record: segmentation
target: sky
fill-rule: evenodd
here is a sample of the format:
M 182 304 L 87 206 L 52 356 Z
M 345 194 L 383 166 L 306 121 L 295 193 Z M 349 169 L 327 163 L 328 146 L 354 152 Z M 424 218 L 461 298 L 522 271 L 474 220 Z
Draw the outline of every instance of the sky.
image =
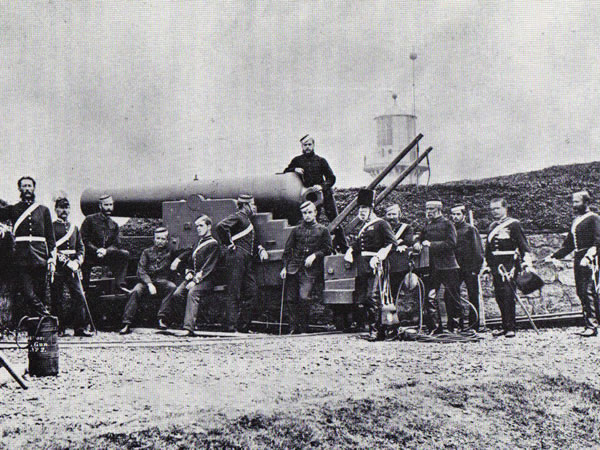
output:
M 2 156 L 0 198 L 17 201 L 16 180 L 25 173 L 37 177 L 39 197 L 49 204 L 56 191 L 65 190 L 77 204 L 82 188 L 91 187 L 148 185 L 248 173 L 280 172 L 300 149 L 299 138 L 308 132 L 316 138 L 316 151 L 328 159 L 342 187 L 367 184 L 369 176 L 362 172 L 363 155 L 377 145 L 374 117 L 385 112 L 395 91 L 400 111 L 412 112 L 412 67 L 409 54 L 416 51 L 415 76 L 417 130 L 424 134 L 422 145 L 433 146 L 431 182 L 488 177 L 563 164 L 597 160 L 600 134 L 596 112 L 600 103 L 600 3 L 579 1 L 346 1 L 216 1 L 15 2 L 0 0 L 0 141 Z

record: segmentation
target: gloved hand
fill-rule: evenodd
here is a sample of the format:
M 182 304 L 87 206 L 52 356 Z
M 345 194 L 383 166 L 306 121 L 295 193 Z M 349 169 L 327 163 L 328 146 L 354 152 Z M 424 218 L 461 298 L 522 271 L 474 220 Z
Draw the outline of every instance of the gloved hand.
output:
M 349 248 L 348 248 L 344 256 L 344 261 L 348 263 L 348 264 L 352 264 L 353 262 L 353 251 L 351 247 Z
M 280 277 L 283 279 L 285 279 L 287 275 L 287 271 L 285 267 L 281 270 L 280 275 Z
M 402 253 L 406 251 L 408 247 L 405 245 L 400 245 L 397 247 L 397 251 Z
M 157 290 L 154 284 L 152 283 L 150 283 L 146 286 L 148 286 L 148 290 L 151 296 L 153 296 L 157 294 Z
M 75 272 L 80 269 L 79 268 L 80 266 L 78 261 L 76 260 L 69 260 L 66 264 L 67 267 L 74 272 Z
M 176 271 L 181 261 L 179 258 L 175 258 L 172 262 L 170 268 L 171 271 Z
M 259 248 L 258 252 L 260 261 L 263 262 L 269 259 L 269 256 L 267 251 L 261 246 L 259 246 Z
M 377 256 L 373 256 L 370 260 L 369 264 L 371 268 L 375 271 L 377 267 L 380 263 L 381 261 L 379 257 Z
M 305 259 L 305 264 L 304 264 L 307 268 L 311 267 L 314 262 L 316 259 L 316 257 L 314 253 L 310 255 Z
M 185 280 L 187 281 L 191 281 L 193 279 L 194 275 L 193 271 L 189 270 L 187 270 L 185 276 Z

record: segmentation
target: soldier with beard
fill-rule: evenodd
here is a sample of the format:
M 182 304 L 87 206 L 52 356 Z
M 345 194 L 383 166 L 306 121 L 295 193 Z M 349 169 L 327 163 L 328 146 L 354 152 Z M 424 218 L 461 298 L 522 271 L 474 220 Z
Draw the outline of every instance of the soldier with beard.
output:
M 314 150 L 315 146 L 315 142 L 313 138 L 307 134 L 300 139 L 302 150 L 302 154 L 293 158 L 284 172 L 295 172 L 302 178 L 304 186 L 308 188 L 312 187 L 316 187 L 322 191 L 323 195 L 323 205 L 326 216 L 330 222 L 337 217 L 338 213 L 332 190 L 332 188 L 336 181 L 336 177 L 326 159 L 315 154 Z M 347 247 L 346 239 L 341 227 L 337 227 L 334 231 L 334 236 L 333 245 L 338 250 L 345 251 Z M 317 213 L 317 217 L 319 216 L 321 209 L 319 206 Z
M 572 199 L 573 211 L 576 216 L 573 222 L 571 229 L 559 250 L 546 258 L 546 262 L 553 262 L 559 266 L 557 259 L 561 259 L 574 251 L 574 271 L 577 294 L 582 304 L 585 330 L 579 335 L 586 337 L 597 336 L 600 319 L 600 304 L 596 282 L 598 275 L 597 271 L 598 263 L 598 248 L 600 244 L 600 216 L 590 210 L 589 205 L 591 201 L 590 195 L 587 191 L 573 192 Z
M 115 278 L 115 286 L 125 292 L 130 293 L 126 288 L 125 281 L 129 256 L 129 252 L 120 248 L 119 231 L 119 226 L 111 217 L 114 205 L 112 197 L 108 193 L 99 197 L 99 206 L 100 212 L 87 216 L 82 223 L 81 231 L 86 253 L 85 261 L 82 267 L 85 289 L 88 290 L 92 266 L 108 266 Z
M 390 272 L 390 280 L 392 295 L 395 297 L 401 282 L 410 268 L 410 263 L 409 248 L 414 244 L 414 232 L 413 227 L 409 224 L 401 221 L 401 210 L 399 204 L 392 204 L 386 208 L 385 215 L 385 219 L 390 225 L 397 241 L 398 245 L 393 252 L 389 254 Z
M 380 290 L 383 274 L 376 273 L 377 269 L 384 261 L 392 248 L 397 246 L 397 242 L 388 222 L 376 216 L 374 212 L 374 190 L 361 189 L 358 194 L 357 202 L 358 208 L 358 217 L 361 223 L 361 227 L 354 245 L 347 250 L 344 260 L 351 265 L 357 257 L 358 268 L 356 282 L 358 324 L 363 320 L 365 308 L 369 327 L 371 340 L 382 340 L 385 336 L 385 331 L 381 323 L 381 312 L 382 308 Z
M 15 238 L 15 247 L 14 260 L 17 271 L 20 291 L 35 315 L 44 316 L 50 314 L 44 302 L 46 289 L 46 276 L 53 273 L 56 265 L 55 240 L 50 212 L 47 207 L 35 202 L 35 192 L 36 182 L 32 177 L 26 176 L 19 179 L 18 184 L 21 199 L 19 203 L 0 208 L 0 220 L 10 220 L 13 224 L 13 231 Z
M 431 333 L 443 333 L 443 327 L 441 323 L 437 323 L 438 319 L 437 302 L 437 292 L 443 283 L 448 295 L 445 299 L 447 314 L 447 327 L 450 332 L 458 331 L 460 324 L 464 324 L 463 311 L 460 299 L 458 265 L 455 254 L 457 239 L 456 230 L 452 223 L 442 215 L 442 202 L 437 200 L 426 201 L 426 216 L 427 222 L 424 229 L 414 247 L 417 252 L 421 251 L 422 247 L 429 247 L 431 271 L 426 283 L 424 322 Z

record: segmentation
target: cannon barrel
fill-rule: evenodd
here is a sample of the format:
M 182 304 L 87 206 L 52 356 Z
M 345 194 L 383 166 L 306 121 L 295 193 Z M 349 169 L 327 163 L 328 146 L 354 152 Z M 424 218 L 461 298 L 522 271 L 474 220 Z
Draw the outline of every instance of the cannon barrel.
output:
M 298 205 L 306 199 L 319 202 L 323 196 L 318 193 L 312 193 L 304 187 L 299 177 L 292 172 L 282 174 L 269 174 L 213 179 L 201 179 L 186 183 L 166 185 L 146 186 L 113 189 L 109 188 L 90 188 L 85 190 L 82 195 L 80 204 L 82 212 L 87 215 L 98 211 L 98 199 L 103 194 L 110 194 L 114 201 L 114 216 L 129 217 L 162 218 L 162 202 L 169 201 L 186 200 L 195 194 L 207 199 L 214 199 L 237 198 L 240 193 L 249 193 L 254 196 L 259 212 L 272 212 L 276 218 L 287 218 L 296 222 L 298 215 Z

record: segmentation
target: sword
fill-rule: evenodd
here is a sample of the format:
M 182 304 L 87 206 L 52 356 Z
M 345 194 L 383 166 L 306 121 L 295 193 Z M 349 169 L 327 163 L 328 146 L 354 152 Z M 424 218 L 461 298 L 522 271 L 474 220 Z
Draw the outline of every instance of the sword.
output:
M 97 330 L 94 323 L 89 307 L 86 297 L 86 294 L 83 287 L 82 282 L 82 276 L 81 269 L 77 269 L 79 270 L 73 272 L 73 276 L 77 278 L 79 286 L 83 294 L 83 298 L 84 306 L 85 308 L 90 321 L 90 325 L 92 326 L 93 330 L 93 331 L 97 336 Z
M 503 280 L 507 282 L 513 294 L 523 310 L 524 310 L 532 326 L 538 335 L 540 334 L 538 329 L 533 320 L 528 310 L 518 295 L 514 286 L 513 281 L 510 275 L 507 271 L 503 264 L 498 265 L 498 270 Z

